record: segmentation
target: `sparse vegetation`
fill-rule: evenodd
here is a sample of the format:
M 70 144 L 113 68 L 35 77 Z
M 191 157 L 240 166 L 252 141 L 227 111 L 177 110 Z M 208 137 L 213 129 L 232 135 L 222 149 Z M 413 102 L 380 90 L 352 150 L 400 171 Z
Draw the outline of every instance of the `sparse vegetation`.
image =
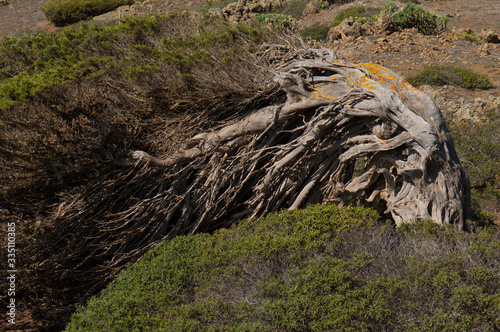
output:
M 140 262 L 124 271 L 98 298 L 94 298 L 74 315 L 66 331 L 105 330 L 109 329 L 132 330 L 197 331 L 201 330 L 250 331 L 403 330 L 494 330 L 499 328 L 500 266 L 500 232 L 495 228 L 478 229 L 475 234 L 459 232 L 428 222 L 421 222 L 396 229 L 377 220 L 372 211 L 356 208 L 340 208 L 322 205 L 310 207 L 304 210 L 270 215 L 258 222 L 244 221 L 229 230 L 220 230 L 211 236 L 206 234 L 179 238 L 163 243 L 143 257 Z
M 480 43 L 480 42 L 479 38 L 476 37 L 474 32 L 470 32 L 464 31 L 462 34 L 461 38 L 464 40 L 475 44 Z
M 493 201 L 500 205 L 500 139 L 500 109 L 498 108 L 488 111 L 478 110 L 482 115 L 480 121 L 465 121 L 457 123 L 451 122 L 449 126 L 459 157 L 470 178 L 473 191 L 473 206 L 477 220 L 481 224 L 491 222 L 491 216 L 484 211 L 484 198 Z
M 427 66 L 419 73 L 406 79 L 414 86 L 428 85 L 432 86 L 453 85 L 468 89 L 488 89 L 492 87 L 492 82 L 486 75 L 478 74 L 466 69 L 449 66 Z
M 291 0 L 285 2 L 274 10 L 277 13 L 282 14 L 287 16 L 291 16 L 296 19 L 299 20 L 302 16 L 307 5 L 310 1 L 311 0 Z
M 385 5 L 382 11 L 388 21 L 387 26 L 389 31 L 400 31 L 409 28 L 416 28 L 421 33 L 425 35 L 436 35 L 441 33 L 447 29 L 449 25 L 447 16 L 438 16 L 435 14 L 428 11 L 412 2 L 408 3 L 402 8 L 401 8 L 392 2 Z
M 316 23 L 299 31 L 300 34 L 303 39 L 310 39 L 320 41 L 326 41 L 328 38 L 328 33 L 331 28 L 331 25 L 327 25 L 316 22 Z
M 63 26 L 82 21 L 107 12 L 124 5 L 131 5 L 135 0 L 53 0 L 43 5 L 43 11 L 49 21 L 53 22 L 57 26 Z
M 272 13 L 267 13 L 263 14 L 260 14 L 253 19 L 257 22 L 273 25 L 279 25 L 291 29 L 296 27 L 298 23 L 296 19 L 291 16 L 282 14 Z
M 352 6 L 340 12 L 335 18 L 331 26 L 336 26 L 340 24 L 344 20 L 350 17 L 353 17 L 362 22 L 368 20 L 376 20 L 380 11 L 380 8 L 369 7 L 361 6 Z

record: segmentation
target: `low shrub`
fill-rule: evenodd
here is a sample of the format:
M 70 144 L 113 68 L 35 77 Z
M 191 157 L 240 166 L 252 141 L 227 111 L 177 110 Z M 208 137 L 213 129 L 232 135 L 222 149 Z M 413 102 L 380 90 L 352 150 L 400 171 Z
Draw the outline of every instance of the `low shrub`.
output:
M 140 262 L 122 272 L 100 296 L 92 299 L 74 315 L 65 331 L 118 330 L 207 331 L 307 331 L 350 330 L 361 331 L 406 330 L 443 331 L 495 330 L 499 328 L 500 302 L 500 231 L 494 227 L 478 229 L 475 234 L 458 232 L 451 227 L 443 227 L 431 222 L 420 222 L 403 226 L 398 229 L 378 221 L 373 211 L 360 208 L 341 208 L 331 205 L 315 205 L 299 211 L 286 211 L 268 216 L 259 221 L 244 221 L 230 229 L 217 231 L 212 235 L 202 234 L 177 238 L 162 243 L 143 257 Z
M 326 41 L 328 38 L 328 32 L 330 31 L 331 27 L 330 25 L 326 25 L 317 22 L 312 25 L 303 29 L 299 30 L 299 33 L 303 39 L 311 39 L 319 41 Z
M 389 21 L 388 24 L 389 31 L 400 31 L 409 28 L 417 28 L 419 32 L 425 35 L 436 35 L 441 33 L 447 29 L 449 25 L 447 16 L 438 16 L 435 14 L 428 11 L 412 2 L 408 3 L 402 8 L 391 2 L 387 4 L 383 7 L 382 13 L 387 16 Z
M 52 0 L 44 5 L 42 9 L 48 20 L 58 26 L 63 26 L 67 25 L 91 18 L 95 16 L 103 14 L 123 5 L 129 5 L 133 4 L 134 0 Z
M 344 20 L 350 17 L 354 17 L 359 21 L 376 20 L 380 10 L 379 8 L 360 6 L 352 6 L 338 13 L 333 22 L 331 26 L 336 26 L 340 24 Z
M 273 25 L 278 25 L 287 28 L 294 28 L 296 27 L 298 23 L 296 19 L 291 16 L 283 14 L 273 13 L 265 13 L 257 16 L 253 19 L 257 22 Z
M 310 2 L 310 0 L 289 0 L 291 1 L 286 1 L 281 4 L 281 5 L 274 9 L 275 12 L 278 13 L 288 16 L 292 16 L 294 18 L 298 20 L 302 17 L 305 10 L 307 6 Z
M 185 33 L 180 33 L 165 27 L 169 24 L 175 25 L 181 14 L 172 14 L 169 18 L 153 17 L 135 18 L 123 20 L 117 25 L 104 26 L 97 24 L 84 24 L 80 26 L 67 27 L 58 33 L 24 35 L 18 38 L 5 38 L 0 45 L 0 110 L 28 101 L 35 94 L 49 87 L 105 73 L 114 76 L 114 68 L 120 68 L 119 73 L 128 73 L 138 80 L 144 81 L 153 68 L 164 69 L 165 65 L 171 65 L 172 75 L 168 78 L 175 86 L 182 83 L 178 78 L 195 69 L 189 66 L 199 68 L 195 64 L 210 64 L 214 66 L 211 71 L 227 64 L 239 54 L 251 51 L 269 32 L 267 27 L 254 24 L 240 24 L 233 27 L 228 23 L 208 17 L 202 19 L 206 25 L 198 34 L 191 33 L 192 25 L 196 25 L 200 18 L 193 19 L 194 24 L 186 25 Z M 233 45 L 233 41 L 245 35 L 250 44 L 246 46 Z M 216 48 L 217 57 L 208 58 L 208 54 Z M 224 60 L 224 64 L 217 61 L 219 54 Z
M 464 31 L 462 34 L 461 38 L 464 40 L 475 44 L 480 43 L 480 42 L 479 38 L 476 37 L 474 32 L 470 32 Z
M 486 200 L 495 202 L 500 207 L 500 139 L 500 109 L 498 108 L 486 112 L 481 116 L 480 121 L 465 121 L 457 123 L 453 122 L 448 125 L 459 157 L 464 168 L 468 173 L 473 191 L 473 209 L 479 223 L 486 223 L 490 222 L 493 216 L 487 213 L 484 209 Z
M 419 73 L 413 76 L 408 77 L 407 79 L 410 84 L 417 87 L 423 85 L 440 86 L 449 84 L 459 86 L 468 89 L 490 89 L 493 85 L 490 79 L 486 75 L 478 74 L 466 69 L 449 66 L 427 66 Z

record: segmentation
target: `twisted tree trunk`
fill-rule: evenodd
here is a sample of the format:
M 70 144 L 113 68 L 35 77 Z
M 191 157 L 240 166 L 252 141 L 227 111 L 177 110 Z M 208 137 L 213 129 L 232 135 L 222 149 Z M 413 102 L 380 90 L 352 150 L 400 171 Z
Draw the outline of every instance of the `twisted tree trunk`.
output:
M 192 147 L 182 150 L 163 160 L 153 157 L 142 151 L 134 151 L 128 160 L 119 161 L 121 165 L 133 164 L 139 159 L 161 167 L 190 164 L 183 172 L 183 176 L 172 182 L 172 193 L 178 203 L 170 207 L 172 216 L 176 208 L 182 210 L 176 229 L 187 229 L 191 232 L 201 229 L 212 228 L 210 224 L 246 217 L 252 217 L 283 208 L 294 209 L 308 203 L 331 201 L 364 203 L 391 214 L 397 224 L 423 219 L 431 219 L 440 224 L 453 223 L 462 229 L 464 221 L 470 214 L 470 193 L 467 175 L 461 167 L 440 111 L 429 97 L 413 87 L 389 70 L 374 64 L 349 65 L 337 60 L 335 54 L 328 50 L 309 50 L 299 52 L 277 68 L 276 80 L 286 93 L 286 100 L 282 103 L 267 106 L 215 132 L 196 134 L 187 145 Z M 190 186 L 173 185 L 178 181 L 191 182 Z M 199 162 L 200 158 L 204 160 L 202 168 Z
M 176 235 L 213 230 L 247 217 L 256 217 L 285 208 L 295 209 L 310 203 L 327 202 L 361 204 L 368 205 L 392 217 L 397 224 L 430 218 L 438 224 L 451 223 L 461 230 L 471 213 L 469 181 L 458 159 L 440 111 L 430 98 L 387 69 L 373 64 L 347 64 L 338 60 L 333 52 L 323 49 L 305 49 L 282 55 L 276 65 L 276 82 L 286 94 L 215 131 L 196 134 L 179 150 L 165 159 L 156 158 L 143 151 L 132 151 L 127 159 L 117 160 L 108 155 L 120 168 L 87 186 L 83 193 L 69 197 L 56 210 L 53 223 L 61 230 L 54 232 L 54 246 L 72 246 L 70 259 L 83 280 L 89 275 L 104 275 L 110 276 L 127 262 L 136 259 L 153 244 Z M 73 270 L 72 278 L 79 278 Z

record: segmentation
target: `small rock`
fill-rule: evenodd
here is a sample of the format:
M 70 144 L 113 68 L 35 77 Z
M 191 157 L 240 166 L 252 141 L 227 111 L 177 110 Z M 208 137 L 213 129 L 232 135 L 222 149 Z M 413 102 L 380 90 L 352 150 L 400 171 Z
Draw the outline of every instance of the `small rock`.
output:
M 315 0 L 311 0 L 307 5 L 302 15 L 305 16 L 309 15 L 310 14 L 315 14 L 319 12 L 322 9 L 326 8 L 329 4 L 327 1 Z
M 361 36 L 369 35 L 373 34 L 373 29 L 370 25 L 362 24 L 352 17 L 351 17 L 342 21 L 339 25 L 334 27 L 330 30 L 328 34 L 330 43 L 336 40 L 345 39 L 348 37 L 352 37 L 353 40 Z
M 478 49 L 477 53 L 478 53 L 482 55 L 490 55 L 490 51 L 488 49 L 488 44 L 485 44 L 481 45 Z
M 498 35 L 494 29 L 483 29 L 480 34 L 480 36 L 485 42 L 490 43 L 500 43 L 500 40 Z

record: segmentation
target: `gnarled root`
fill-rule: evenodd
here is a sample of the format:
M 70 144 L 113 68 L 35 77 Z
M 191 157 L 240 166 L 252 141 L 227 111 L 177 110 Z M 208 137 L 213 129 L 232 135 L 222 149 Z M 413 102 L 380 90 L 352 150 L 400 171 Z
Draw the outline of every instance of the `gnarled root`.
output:
M 276 80 L 287 97 L 264 106 L 241 118 L 229 122 L 219 130 L 194 135 L 184 148 L 162 160 L 141 151 L 133 151 L 125 160 L 115 160 L 116 164 L 134 166 L 116 169 L 107 180 L 94 183 L 87 191 L 61 205 L 54 217 L 57 223 L 71 222 L 86 227 L 89 235 L 82 248 L 86 255 L 99 256 L 113 264 L 136 257 L 153 243 L 176 235 L 216 229 L 246 217 L 256 217 L 285 208 L 295 209 L 310 203 L 327 202 L 365 204 L 391 215 L 397 224 L 429 218 L 440 224 L 451 223 L 461 229 L 470 214 L 470 191 L 467 175 L 461 167 L 440 111 L 430 98 L 389 70 L 373 64 L 347 64 L 339 60 L 328 50 L 299 50 L 276 65 Z M 102 251 L 101 240 L 107 243 L 106 250 Z

